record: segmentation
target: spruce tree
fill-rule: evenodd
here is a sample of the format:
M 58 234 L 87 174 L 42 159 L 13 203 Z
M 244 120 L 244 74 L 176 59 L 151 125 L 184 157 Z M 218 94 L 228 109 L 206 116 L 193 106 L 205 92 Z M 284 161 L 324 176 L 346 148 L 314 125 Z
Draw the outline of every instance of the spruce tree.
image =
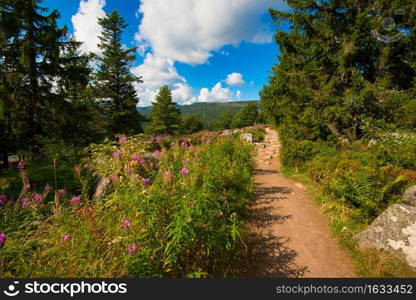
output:
M 172 96 L 171 91 L 167 85 L 161 87 L 156 97 L 156 102 L 151 103 L 153 104 L 150 114 L 150 119 L 146 132 L 150 134 L 161 135 L 173 135 L 179 132 L 181 128 L 181 124 L 180 109 L 176 107 L 176 103 L 172 101 Z
M 50 134 L 49 125 L 53 102 L 52 90 L 54 78 L 60 74 L 60 52 L 65 46 L 66 28 L 57 28 L 57 21 L 59 14 L 57 10 L 53 10 L 50 14 L 46 14 L 48 10 L 39 6 L 40 0 L 27 1 L 23 0 L 2 0 L 0 15 L 1 53 L 0 57 L 1 69 L 1 88 L 4 96 L 2 101 L 5 112 L 3 116 L 3 130 L 7 131 L 6 136 L 13 136 L 14 145 L 9 144 L 10 148 L 15 147 L 37 149 L 39 145 L 39 139 Z
M 124 20 L 115 9 L 104 18 L 99 18 L 99 23 L 102 28 L 99 47 L 102 51 L 102 55 L 99 58 L 99 69 L 95 75 L 98 95 L 106 109 L 106 115 L 109 123 L 108 128 L 109 134 L 115 134 L 119 133 L 128 134 L 134 134 L 142 131 L 142 126 L 143 117 L 138 113 L 137 106 L 139 100 L 135 90 L 134 85 L 142 82 L 141 78 L 133 75 L 130 70 L 135 59 L 134 53 L 136 48 L 125 49 L 121 42 L 122 34 L 127 25 Z
M 414 1 L 408 0 L 378 1 L 360 1 L 346 0 L 316 1 L 293 0 L 288 2 L 291 8 L 288 12 L 271 10 L 271 14 L 277 25 L 286 23 L 292 25 L 288 31 L 278 30 L 275 36 L 276 41 L 280 48 L 279 64 L 274 65 L 269 84 L 265 86 L 261 93 L 263 108 L 273 116 L 275 121 L 284 126 L 282 132 L 296 139 L 323 140 L 333 139 L 345 142 L 356 140 L 370 134 L 375 128 L 397 123 L 398 119 L 397 113 L 404 104 L 414 99 L 416 71 L 416 43 L 414 30 L 416 23 L 414 15 L 415 7 Z M 398 26 L 391 30 L 386 30 L 382 23 L 389 17 L 394 18 Z M 401 39 L 390 41 L 380 38 L 383 35 L 392 37 L 404 32 Z

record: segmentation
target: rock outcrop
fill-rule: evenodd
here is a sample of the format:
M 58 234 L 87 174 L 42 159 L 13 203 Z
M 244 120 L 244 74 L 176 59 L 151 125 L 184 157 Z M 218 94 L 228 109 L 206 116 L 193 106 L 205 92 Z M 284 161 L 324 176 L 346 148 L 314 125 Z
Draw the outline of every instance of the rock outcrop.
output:
M 241 133 L 241 138 L 245 140 L 249 143 L 253 143 L 253 135 L 250 133 L 243 133 L 242 135 Z
M 366 248 L 374 248 L 379 250 L 383 250 L 398 254 L 404 257 L 409 265 L 414 268 L 416 268 L 416 206 L 408 205 L 408 203 L 414 203 L 414 198 L 413 201 L 407 201 L 402 204 L 396 204 L 391 206 L 385 211 L 370 225 L 368 229 L 360 233 L 355 236 L 360 246 Z M 409 199 L 407 196 L 406 192 L 404 198 Z
M 404 204 L 410 205 L 411 206 L 416 207 L 416 185 L 407 189 L 403 195 L 402 202 Z

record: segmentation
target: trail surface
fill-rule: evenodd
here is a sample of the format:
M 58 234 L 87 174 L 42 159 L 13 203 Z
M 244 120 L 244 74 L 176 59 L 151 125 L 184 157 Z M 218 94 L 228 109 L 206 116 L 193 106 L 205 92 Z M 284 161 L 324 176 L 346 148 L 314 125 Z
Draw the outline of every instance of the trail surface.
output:
M 257 197 L 256 202 L 251 206 L 248 227 L 249 233 L 247 243 L 248 251 L 243 260 L 243 270 L 241 277 L 354 277 L 354 269 L 346 254 L 331 236 L 329 227 L 326 220 L 321 211 L 305 192 L 305 188 L 302 184 L 294 182 L 284 177 L 279 170 L 279 152 L 280 146 L 277 131 L 270 129 L 266 129 L 265 141 L 259 145 L 256 158 L 257 170 L 255 178 Z

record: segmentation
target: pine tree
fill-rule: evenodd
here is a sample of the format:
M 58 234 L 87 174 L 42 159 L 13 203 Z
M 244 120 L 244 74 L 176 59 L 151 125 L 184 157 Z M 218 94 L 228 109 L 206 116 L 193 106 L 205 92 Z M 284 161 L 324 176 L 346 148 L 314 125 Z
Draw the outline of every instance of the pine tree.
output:
M 176 107 L 176 103 L 172 101 L 172 96 L 171 91 L 167 85 L 161 87 L 156 97 L 156 102 L 152 103 L 153 105 L 150 114 L 150 121 L 147 128 L 146 127 L 146 132 L 150 134 L 165 135 L 173 135 L 179 132 L 181 126 L 180 109 Z
M 121 43 L 121 39 L 123 31 L 127 26 L 123 19 L 115 10 L 104 18 L 99 18 L 99 23 L 102 28 L 99 47 L 103 52 L 99 60 L 99 69 L 95 75 L 97 83 L 97 92 L 107 110 L 107 116 L 109 124 L 109 134 L 115 134 L 117 133 L 130 134 L 141 132 L 141 125 L 144 118 L 138 113 L 137 106 L 139 100 L 135 90 L 134 85 L 142 82 L 141 78 L 135 76 L 129 71 L 135 59 L 134 52 L 136 48 L 125 49 Z
M 234 128 L 239 128 L 251 126 L 255 125 L 257 123 L 259 116 L 258 108 L 256 103 L 248 103 L 236 114 L 232 122 L 231 126 Z
M 262 105 L 283 128 L 282 132 L 296 139 L 334 139 L 345 142 L 355 140 L 369 134 L 374 128 L 397 122 L 397 110 L 413 98 L 416 74 L 416 42 L 414 38 L 416 21 L 414 17 L 415 4 L 412 0 L 374 1 L 359 1 L 347 0 L 315 1 L 293 0 L 288 2 L 291 7 L 289 13 L 271 10 L 271 14 L 277 25 L 285 23 L 292 24 L 289 31 L 278 31 L 275 36 L 276 41 L 280 47 L 279 63 L 273 67 L 273 74 L 268 85 L 261 91 Z M 400 26 L 389 31 L 384 29 L 382 23 L 388 17 L 393 17 Z M 381 34 L 393 36 L 405 32 L 402 39 L 389 43 L 380 38 Z M 405 12 L 397 15 L 398 10 Z

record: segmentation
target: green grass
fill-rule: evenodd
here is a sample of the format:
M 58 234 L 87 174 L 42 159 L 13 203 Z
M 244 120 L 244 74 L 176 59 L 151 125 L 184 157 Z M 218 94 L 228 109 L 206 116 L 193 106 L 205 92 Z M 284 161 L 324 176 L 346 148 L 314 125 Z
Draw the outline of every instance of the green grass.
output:
M 13 224 L 21 225 L 8 233 L 4 247 L 0 249 L 0 274 L 4 277 L 233 277 L 238 273 L 238 264 L 243 247 L 244 221 L 247 205 L 252 195 L 253 147 L 234 137 L 220 137 L 213 134 L 195 136 L 191 143 L 183 146 L 149 141 L 140 136 L 131 137 L 124 143 L 109 142 L 99 145 L 92 145 L 87 149 L 88 157 L 82 161 L 81 172 L 72 176 L 78 182 L 67 195 L 62 196 L 52 190 L 41 204 L 30 200 L 31 207 L 23 209 L 20 202 L 2 207 L 1 212 L 6 214 L 9 221 L 1 223 L 0 233 Z M 110 176 L 115 183 L 113 191 L 102 199 L 92 200 L 89 196 L 93 175 Z M 74 204 L 70 203 L 72 196 L 80 196 L 81 202 Z M 28 190 L 24 196 L 32 199 L 35 191 Z M 145 162 L 132 159 L 133 155 L 144 158 Z M 39 182 L 43 185 L 42 174 L 37 174 Z M 150 155 L 155 149 L 163 153 Z M 151 183 L 144 183 L 142 179 L 149 179 Z M 123 225 L 124 221 L 128 221 L 129 226 Z

